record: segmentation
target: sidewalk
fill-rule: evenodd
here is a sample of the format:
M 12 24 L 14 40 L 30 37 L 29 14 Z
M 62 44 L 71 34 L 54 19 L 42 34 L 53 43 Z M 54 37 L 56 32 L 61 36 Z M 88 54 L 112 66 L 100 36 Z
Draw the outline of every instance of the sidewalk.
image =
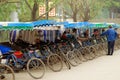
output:
M 99 57 L 95 59 L 90 61 L 84 62 L 78 66 L 76 67 L 72 67 L 71 71 L 70 69 L 69 71 L 67 68 L 65 68 L 60 72 L 53 72 L 47 68 L 47 70 L 45 76 L 41 79 L 37 79 L 40 80 L 120 80 L 120 50 L 119 50 L 115 52 L 113 56 L 109 56 L 105 55 L 106 56 Z M 36 80 L 32 78 L 26 73 L 16 73 L 15 76 L 16 76 L 16 80 Z

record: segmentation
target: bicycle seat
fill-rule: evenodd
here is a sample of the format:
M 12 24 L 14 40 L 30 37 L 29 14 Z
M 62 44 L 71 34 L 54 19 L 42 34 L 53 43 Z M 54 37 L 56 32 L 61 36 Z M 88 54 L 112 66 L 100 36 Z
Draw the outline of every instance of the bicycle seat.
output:
M 31 47 L 30 50 L 36 50 L 36 48 Z
M 34 45 L 29 45 L 27 49 L 30 50 L 36 50 L 36 46 L 35 48 Z

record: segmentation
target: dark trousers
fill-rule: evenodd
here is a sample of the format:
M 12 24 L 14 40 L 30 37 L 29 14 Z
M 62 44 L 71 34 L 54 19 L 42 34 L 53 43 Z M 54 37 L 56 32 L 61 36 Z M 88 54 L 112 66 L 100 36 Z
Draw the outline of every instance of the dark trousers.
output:
M 114 47 L 115 41 L 109 41 L 108 44 L 108 55 L 112 55 L 114 51 Z

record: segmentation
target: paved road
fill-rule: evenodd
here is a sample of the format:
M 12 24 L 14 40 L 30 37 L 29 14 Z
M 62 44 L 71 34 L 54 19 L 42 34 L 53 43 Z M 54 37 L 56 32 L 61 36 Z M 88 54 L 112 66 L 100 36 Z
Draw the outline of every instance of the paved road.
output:
M 120 52 L 119 54 L 120 50 L 119 50 L 115 52 L 113 56 L 105 56 L 107 55 L 100 57 L 99 57 L 95 59 L 90 61 L 84 62 L 78 66 L 76 67 L 72 67 L 71 71 L 70 69 L 69 71 L 68 69 L 64 67 L 64 69 L 60 72 L 52 72 L 48 67 L 45 75 L 42 79 L 37 79 L 40 80 L 120 80 Z M 16 80 L 36 80 L 32 78 L 28 75 L 29 74 L 22 72 L 24 73 L 17 73 L 15 74 L 16 78 Z

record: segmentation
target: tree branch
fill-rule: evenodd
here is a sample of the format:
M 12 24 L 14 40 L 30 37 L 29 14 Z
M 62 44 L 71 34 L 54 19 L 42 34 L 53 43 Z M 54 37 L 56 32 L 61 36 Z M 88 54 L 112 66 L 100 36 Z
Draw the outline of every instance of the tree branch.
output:
M 73 4 L 75 4 L 71 1 L 66 2 L 68 3 L 72 11 L 73 12 L 74 12 L 74 8 Z
M 51 11 L 51 10 L 56 6 L 52 7 L 47 11 L 43 14 L 41 15 L 37 18 L 35 19 L 37 20 Z
M 72 14 L 67 11 L 66 12 L 63 8 L 63 12 L 68 15 L 72 17 L 73 17 L 73 14 Z
M 6 1 L 8 0 L 0 0 L 0 5 L 2 5 L 8 2 Z
M 30 10 L 32 11 L 32 9 L 30 5 L 27 0 L 25 0 L 25 2 Z

